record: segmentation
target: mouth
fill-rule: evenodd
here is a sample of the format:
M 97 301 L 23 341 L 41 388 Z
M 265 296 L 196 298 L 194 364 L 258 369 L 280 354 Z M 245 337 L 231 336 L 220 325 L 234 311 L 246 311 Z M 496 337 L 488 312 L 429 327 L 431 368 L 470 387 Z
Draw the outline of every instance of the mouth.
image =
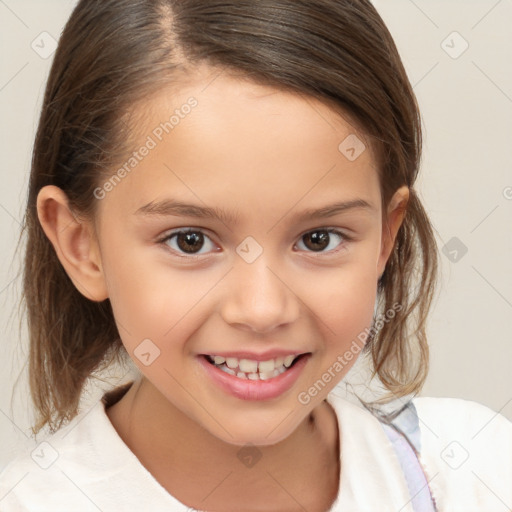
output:
M 209 381 L 227 394 L 246 401 L 260 401 L 277 399 L 292 388 L 299 378 L 313 354 L 309 352 L 300 354 L 291 354 L 277 357 L 273 359 L 261 360 L 231 357 L 227 354 L 223 356 L 210 354 L 197 355 L 200 365 L 205 369 L 205 374 Z
M 296 355 L 292 354 L 262 361 L 245 358 L 225 357 L 216 355 L 204 354 L 201 356 L 211 365 L 228 374 L 236 377 L 240 379 L 259 380 L 271 380 L 286 372 L 290 369 L 302 358 L 310 354 L 310 352 Z

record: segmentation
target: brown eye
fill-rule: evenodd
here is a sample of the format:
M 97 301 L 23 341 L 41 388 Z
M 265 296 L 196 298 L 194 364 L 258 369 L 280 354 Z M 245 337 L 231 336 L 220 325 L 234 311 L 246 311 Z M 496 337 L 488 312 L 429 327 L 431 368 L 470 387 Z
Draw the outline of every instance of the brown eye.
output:
M 301 241 L 304 240 L 303 244 L 308 252 L 332 252 L 336 250 L 336 248 L 340 246 L 342 242 L 338 240 L 344 241 L 349 239 L 340 232 L 334 229 L 323 229 L 309 232 L 305 234 L 301 237 Z M 336 243 L 337 238 L 339 243 Z M 330 247 L 330 250 L 325 249 Z
M 169 247 L 172 251 L 180 256 L 184 256 L 188 255 L 193 256 L 198 255 L 202 255 L 213 250 L 214 245 L 209 238 L 209 237 L 199 230 L 191 230 L 180 231 L 176 231 L 166 236 L 161 242 Z M 201 252 L 199 252 L 205 245 L 209 250 Z M 209 243 L 211 247 L 208 248 Z
M 202 233 L 198 232 L 183 232 L 177 234 L 177 244 L 179 249 L 187 253 L 195 253 L 195 251 L 200 249 L 204 243 L 204 237 Z

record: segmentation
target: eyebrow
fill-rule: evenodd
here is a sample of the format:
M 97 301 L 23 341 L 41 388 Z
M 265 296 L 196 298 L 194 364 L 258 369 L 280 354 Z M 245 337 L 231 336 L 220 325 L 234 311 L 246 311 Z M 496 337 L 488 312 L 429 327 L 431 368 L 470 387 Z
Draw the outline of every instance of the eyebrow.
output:
M 181 216 L 199 218 L 217 218 L 226 224 L 237 224 L 239 220 L 238 216 L 223 209 L 196 205 L 186 203 L 172 199 L 165 199 L 157 202 L 153 201 L 148 203 L 136 210 L 135 215 L 153 216 Z M 320 208 L 313 208 L 305 210 L 293 216 L 294 220 L 302 221 L 319 218 L 328 218 L 346 212 L 353 210 L 357 210 L 376 211 L 375 207 L 367 201 L 358 197 L 357 199 L 334 203 Z

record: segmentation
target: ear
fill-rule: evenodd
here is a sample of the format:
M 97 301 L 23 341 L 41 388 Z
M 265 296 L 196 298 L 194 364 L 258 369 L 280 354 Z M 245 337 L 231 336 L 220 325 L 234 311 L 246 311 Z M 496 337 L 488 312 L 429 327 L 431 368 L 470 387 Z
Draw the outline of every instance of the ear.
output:
M 383 223 L 381 252 L 379 257 L 378 266 L 378 272 L 379 278 L 384 272 L 386 264 L 393 249 L 395 240 L 399 229 L 403 221 L 409 199 L 409 188 L 406 186 L 401 186 L 395 193 L 391 199 L 387 211 L 385 222 Z
M 70 208 L 66 194 L 58 187 L 51 185 L 42 188 L 38 194 L 37 201 L 37 210 L 39 221 L 46 235 L 52 244 L 60 261 L 69 277 L 80 293 L 90 300 L 99 302 L 105 300 L 108 295 L 101 264 L 101 258 L 94 230 L 90 223 L 77 217 Z

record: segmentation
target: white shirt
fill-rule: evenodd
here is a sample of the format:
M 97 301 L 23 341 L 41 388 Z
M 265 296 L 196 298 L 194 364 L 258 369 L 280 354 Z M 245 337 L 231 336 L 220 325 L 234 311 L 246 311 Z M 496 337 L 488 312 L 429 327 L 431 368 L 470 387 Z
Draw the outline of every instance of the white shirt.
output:
M 124 443 L 106 415 L 104 402 L 99 401 L 90 409 L 82 412 L 63 428 L 43 441 L 34 449 L 10 462 L 0 475 L 0 512 L 121 512 L 147 510 L 154 512 L 189 512 L 193 510 L 170 495 L 153 477 Z M 512 509 L 512 423 L 490 409 L 475 402 L 460 399 L 416 397 L 413 401 L 419 416 L 422 462 L 439 512 L 506 512 Z M 342 456 L 339 495 L 329 512 L 413 512 L 408 489 L 398 458 L 379 421 L 368 411 L 331 393 L 327 399 L 336 412 L 342 435 L 340 439 Z

